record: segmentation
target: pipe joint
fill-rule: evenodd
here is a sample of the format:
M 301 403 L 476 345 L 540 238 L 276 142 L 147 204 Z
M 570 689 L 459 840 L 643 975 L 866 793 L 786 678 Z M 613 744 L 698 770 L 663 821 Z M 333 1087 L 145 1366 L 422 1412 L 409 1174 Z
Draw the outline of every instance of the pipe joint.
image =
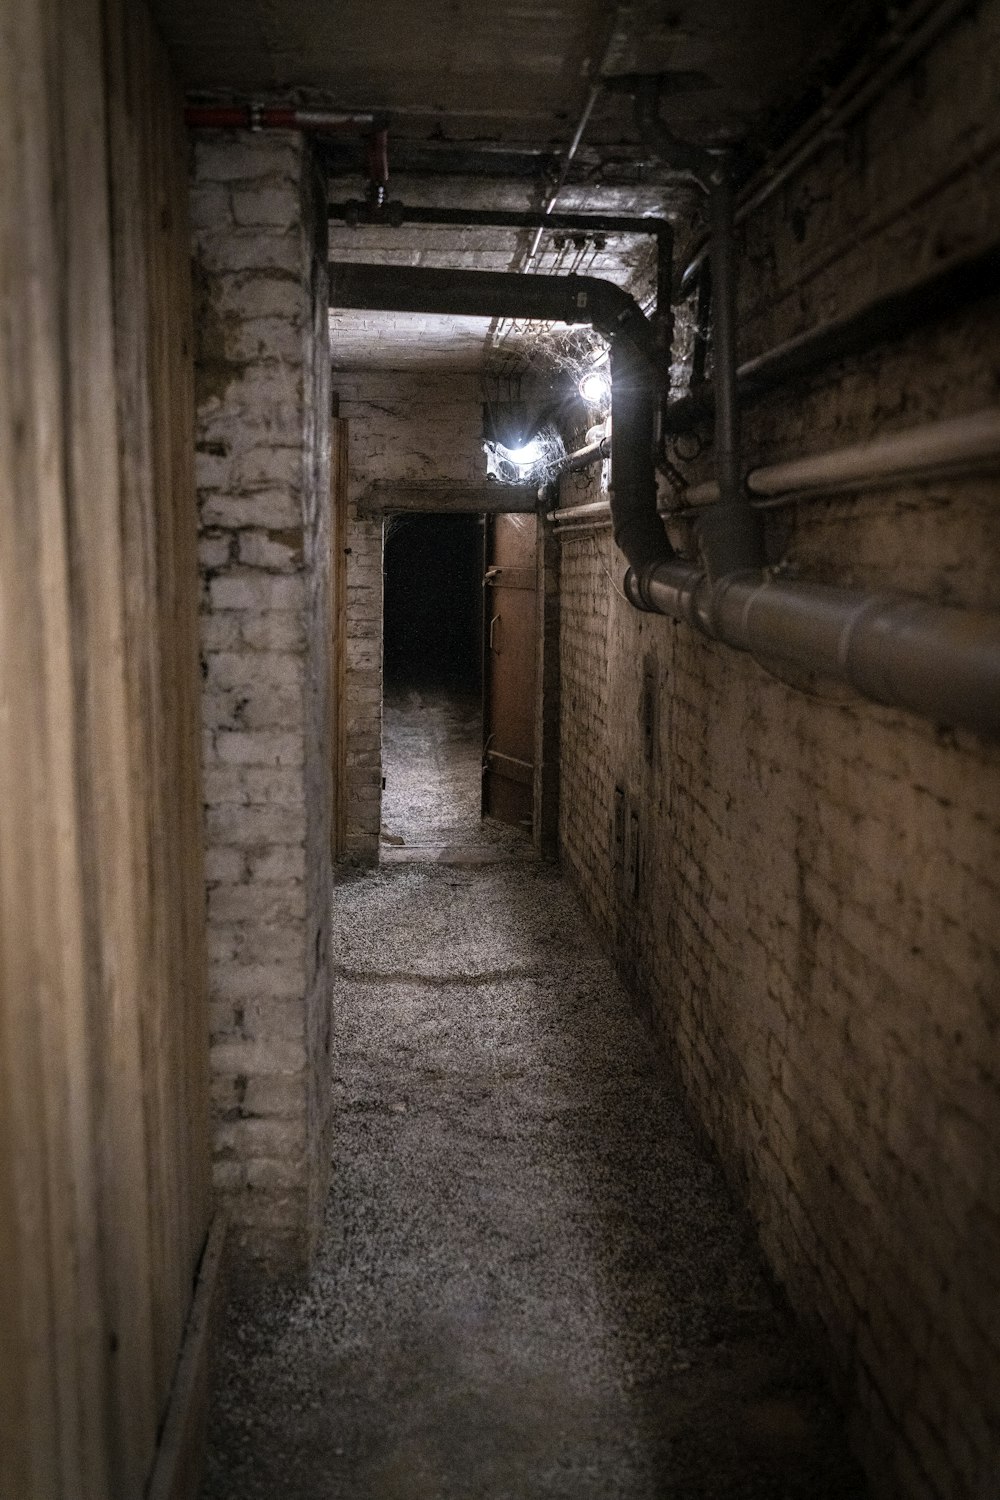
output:
M 699 546 L 707 574 L 713 582 L 730 576 L 760 571 L 763 561 L 763 523 L 761 515 L 747 503 L 729 503 L 722 500 L 707 507 L 697 519 L 697 533 Z

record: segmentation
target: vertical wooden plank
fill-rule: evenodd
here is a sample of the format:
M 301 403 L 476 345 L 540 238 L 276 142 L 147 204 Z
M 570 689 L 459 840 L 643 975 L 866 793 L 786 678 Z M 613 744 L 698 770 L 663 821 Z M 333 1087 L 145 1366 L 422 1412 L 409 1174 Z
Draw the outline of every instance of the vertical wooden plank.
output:
M 67 475 L 73 499 L 70 509 L 76 686 L 82 726 L 78 781 L 83 805 L 84 890 L 89 934 L 90 1034 L 97 1123 L 97 1157 L 101 1213 L 101 1263 L 109 1325 L 107 1347 L 112 1492 L 125 1497 L 141 1494 L 155 1438 L 157 1410 L 153 1373 L 147 1156 L 139 1021 L 149 999 L 136 882 L 137 793 L 130 764 L 129 711 L 125 658 L 125 604 L 114 355 L 102 13 L 99 0 L 63 0 L 59 33 L 62 58 L 61 157 L 65 164 L 63 226 L 65 356 L 69 373 Z
M 348 420 L 334 416 L 331 420 L 331 457 L 330 470 L 331 504 L 332 584 L 331 609 L 332 621 L 331 666 L 332 762 L 332 800 L 331 809 L 332 857 L 335 862 L 346 853 L 347 760 L 346 667 L 346 557 L 348 474 Z
M 0 11 L 0 338 L 0 915 L 0 1327 L 0 1496 L 39 1500 L 140 1500 L 153 1463 L 158 1417 L 165 1411 L 208 1219 L 207 1054 L 198 698 L 192 382 L 184 135 L 179 98 L 144 8 L 110 0 L 13 0 Z
M 174 583 L 168 616 L 162 626 L 170 681 L 174 690 L 172 805 L 176 809 L 177 851 L 175 870 L 177 920 L 174 927 L 179 992 L 176 998 L 181 1019 L 182 1101 L 185 1201 L 187 1208 L 187 1285 L 190 1290 L 203 1250 L 211 1216 L 211 1170 L 209 1144 L 209 1067 L 201 746 L 200 587 L 197 553 L 197 506 L 194 473 L 194 398 L 191 239 L 188 212 L 188 138 L 183 122 L 183 95 L 169 72 L 163 48 L 155 46 L 152 78 L 160 125 L 160 170 L 164 186 L 163 251 L 166 263 L 166 303 L 169 314 L 161 324 L 167 343 L 167 377 L 162 394 L 169 442 L 162 474 L 161 507 L 169 500 L 172 517 L 170 544 Z
M 78 721 L 74 690 L 65 430 L 69 395 L 64 336 L 61 144 L 57 125 L 64 78 L 58 44 L 60 14 L 44 0 L 20 0 L 0 10 L 0 90 L 6 102 L 0 128 L 0 456 L 0 841 L 0 1211 L 4 1273 L 0 1280 L 0 1318 L 8 1339 L 0 1382 L 0 1492 L 28 1500 L 71 1496 L 107 1500 L 106 1385 L 96 1238 L 98 1200 L 88 1058 L 89 1023 L 75 753 Z
M 121 518 L 124 572 L 125 657 L 131 775 L 137 790 L 135 834 L 135 892 L 146 997 L 140 1012 L 141 1059 L 147 1160 L 153 1379 L 158 1412 L 169 1386 L 186 1310 L 183 1259 L 178 1243 L 184 1200 L 178 1172 L 179 1111 L 176 1102 L 183 1078 L 176 1038 L 181 1023 L 173 1008 L 170 886 L 178 878 L 168 845 L 171 841 L 169 770 L 172 733 L 162 709 L 161 660 L 164 648 L 158 604 L 159 543 L 155 429 L 161 402 L 154 351 L 154 319 L 165 311 L 158 303 L 160 190 L 151 63 L 152 42 L 144 9 L 105 0 L 106 64 Z

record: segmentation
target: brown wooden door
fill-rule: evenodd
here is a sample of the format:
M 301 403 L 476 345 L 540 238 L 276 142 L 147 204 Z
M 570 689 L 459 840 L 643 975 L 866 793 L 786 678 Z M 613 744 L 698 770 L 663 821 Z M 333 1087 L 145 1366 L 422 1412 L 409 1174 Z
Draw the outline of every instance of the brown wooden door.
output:
M 501 514 L 486 517 L 484 592 L 484 738 L 482 807 L 484 815 L 531 830 L 533 813 L 535 684 L 536 670 L 536 517 L 531 514 Z

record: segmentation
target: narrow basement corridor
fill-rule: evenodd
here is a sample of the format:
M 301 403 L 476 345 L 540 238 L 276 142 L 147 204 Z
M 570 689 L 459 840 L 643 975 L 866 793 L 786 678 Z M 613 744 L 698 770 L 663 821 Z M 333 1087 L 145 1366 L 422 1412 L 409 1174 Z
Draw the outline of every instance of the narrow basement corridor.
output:
M 863 1494 L 830 1404 L 802 1343 L 761 1270 L 747 1216 L 735 1207 L 715 1164 L 703 1154 L 641 1020 L 599 949 L 567 883 L 552 866 L 510 856 L 487 866 L 403 863 L 340 884 L 335 905 L 335 1093 L 333 1186 L 315 1272 L 305 1290 L 236 1295 L 224 1332 L 204 1500 L 610 1500 L 847 1500 Z

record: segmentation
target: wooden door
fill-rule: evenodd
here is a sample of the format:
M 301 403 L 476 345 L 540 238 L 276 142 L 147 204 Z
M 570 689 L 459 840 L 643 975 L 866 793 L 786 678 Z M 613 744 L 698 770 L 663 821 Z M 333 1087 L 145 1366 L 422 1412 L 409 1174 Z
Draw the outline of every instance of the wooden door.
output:
M 531 831 L 533 816 L 534 746 L 536 679 L 536 517 L 532 514 L 501 514 L 486 517 L 484 592 L 483 777 L 482 814 Z

